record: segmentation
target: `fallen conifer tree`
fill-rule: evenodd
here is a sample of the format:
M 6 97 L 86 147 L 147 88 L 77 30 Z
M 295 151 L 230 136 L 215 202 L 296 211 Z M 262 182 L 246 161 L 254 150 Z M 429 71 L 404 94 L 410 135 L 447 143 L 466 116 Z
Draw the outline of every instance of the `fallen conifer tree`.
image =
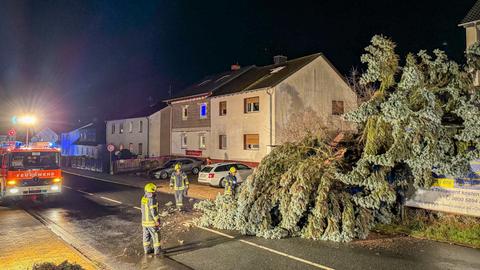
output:
M 387 224 L 397 215 L 407 193 L 419 187 L 429 187 L 433 181 L 432 174 L 461 175 L 468 171 L 470 161 L 480 157 L 480 105 L 479 92 L 472 84 L 472 71 L 480 69 L 480 47 L 475 45 L 467 51 L 467 66 L 463 68 L 448 59 L 443 52 L 436 50 L 433 57 L 422 51 L 415 55 L 409 53 L 403 67 L 399 67 L 399 56 L 394 52 L 395 44 L 390 40 L 381 36 L 375 36 L 361 59 L 369 67 L 362 76 L 360 83 L 376 89 L 374 95 L 356 110 L 347 114 L 346 119 L 357 123 L 359 132 L 333 146 L 325 136 L 309 136 L 300 141 L 286 143 L 277 147 L 262 160 L 259 166 L 240 188 L 237 198 L 220 195 L 213 201 L 203 201 L 194 206 L 204 213 L 197 221 L 198 225 L 225 229 L 238 230 L 244 234 L 270 238 L 297 236 L 312 239 L 339 241 L 349 241 L 355 238 L 365 238 L 376 223 Z

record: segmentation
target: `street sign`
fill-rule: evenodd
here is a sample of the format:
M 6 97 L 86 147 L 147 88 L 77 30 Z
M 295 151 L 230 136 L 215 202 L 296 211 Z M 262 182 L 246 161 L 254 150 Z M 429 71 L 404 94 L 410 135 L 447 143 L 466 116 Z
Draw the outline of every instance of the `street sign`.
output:
M 16 135 L 16 133 L 15 129 L 11 128 L 10 130 L 9 128 L 8 134 L 11 138 L 12 137 Z
M 115 146 L 113 144 L 109 144 L 107 147 L 107 149 L 109 152 L 113 152 L 115 150 Z

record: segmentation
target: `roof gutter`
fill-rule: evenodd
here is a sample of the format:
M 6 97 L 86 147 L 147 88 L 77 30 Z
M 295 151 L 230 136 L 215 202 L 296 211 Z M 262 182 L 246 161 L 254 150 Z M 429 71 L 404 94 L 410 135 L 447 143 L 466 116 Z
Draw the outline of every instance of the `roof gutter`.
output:
M 197 98 L 201 98 L 210 96 L 212 94 L 211 90 L 210 92 L 204 93 L 199 94 L 190 96 L 176 98 L 165 100 L 162 101 L 170 104 L 173 102 L 182 101 Z
M 458 24 L 459 27 L 467 27 L 471 25 L 477 25 L 480 21 L 480 20 L 476 20 L 474 21 L 463 23 Z

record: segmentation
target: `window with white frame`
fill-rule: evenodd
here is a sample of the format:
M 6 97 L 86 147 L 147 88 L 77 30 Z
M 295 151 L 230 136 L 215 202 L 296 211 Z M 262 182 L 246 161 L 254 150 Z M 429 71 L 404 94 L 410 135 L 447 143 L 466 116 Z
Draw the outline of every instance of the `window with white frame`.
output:
M 182 106 L 182 120 L 187 120 L 188 118 L 188 105 L 184 105 L 186 106 Z
M 143 121 L 140 121 L 139 124 L 139 133 L 143 133 Z
M 226 135 L 219 135 L 219 149 L 227 149 L 227 139 Z
M 206 149 L 206 135 L 204 134 L 200 134 L 199 137 L 199 148 L 202 149 Z
M 206 119 L 207 117 L 207 103 L 201 103 L 200 106 L 200 118 L 202 119 Z
M 111 128 L 111 134 L 115 134 L 115 123 L 112 123 Z
M 129 151 L 132 152 L 133 152 L 133 143 L 129 143 Z
M 244 137 L 244 149 L 247 150 L 258 150 L 259 148 L 259 134 L 245 134 Z
M 128 128 L 130 134 L 131 133 L 133 132 L 133 121 L 130 121 L 129 124 L 129 130 Z
M 259 110 L 259 97 L 252 97 L 248 98 L 245 98 L 244 101 L 244 112 L 247 113 L 258 112 Z
M 123 123 L 120 123 L 119 126 L 119 134 L 123 134 L 124 128 Z
M 181 147 L 183 148 L 187 148 L 188 146 L 187 134 L 183 133 L 185 134 L 181 134 Z

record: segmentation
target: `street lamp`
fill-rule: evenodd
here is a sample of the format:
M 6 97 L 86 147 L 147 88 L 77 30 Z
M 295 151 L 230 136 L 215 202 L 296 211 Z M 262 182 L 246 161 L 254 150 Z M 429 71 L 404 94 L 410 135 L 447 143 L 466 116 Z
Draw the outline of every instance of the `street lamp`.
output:
M 29 128 L 35 124 L 37 123 L 37 119 L 35 116 L 31 115 L 25 115 L 17 118 L 17 123 L 26 126 L 27 130 L 26 135 L 26 146 L 28 146 L 29 136 Z

